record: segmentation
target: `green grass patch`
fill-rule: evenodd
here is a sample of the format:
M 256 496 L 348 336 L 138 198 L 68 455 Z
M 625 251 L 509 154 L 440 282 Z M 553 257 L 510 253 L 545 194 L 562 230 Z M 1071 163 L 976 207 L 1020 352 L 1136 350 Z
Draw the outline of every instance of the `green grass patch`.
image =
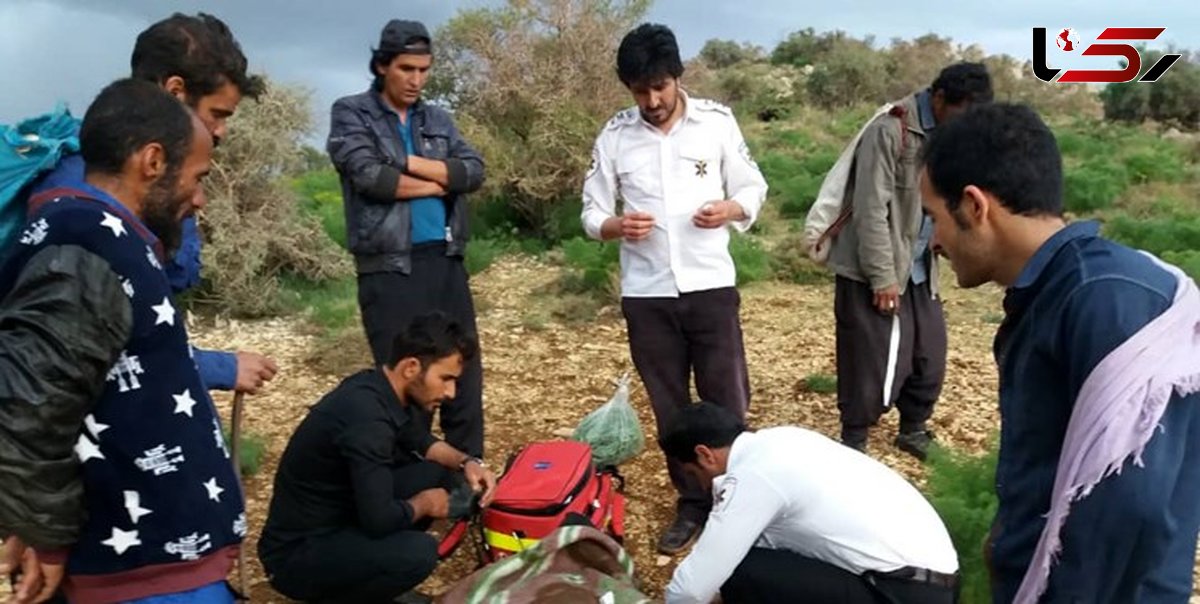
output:
M 293 189 L 300 198 L 301 207 L 304 212 L 317 218 L 328 236 L 343 248 L 347 248 L 347 235 L 342 196 L 339 178 L 335 170 L 328 168 L 304 173 L 293 180 Z
M 619 244 L 615 242 L 599 242 L 579 237 L 562 242 L 562 251 L 566 269 L 562 282 L 564 292 L 593 294 L 603 297 L 615 299 L 619 293 L 617 282 L 619 271 Z
M 808 376 L 804 380 L 804 386 L 807 391 L 822 394 L 834 394 L 837 390 L 837 377 L 826 374 L 813 374 Z
M 772 277 L 771 257 L 756 238 L 745 235 L 733 234 L 731 238 L 729 250 L 736 268 L 736 282 L 739 286 L 754 282 L 767 280 Z
M 1064 204 L 1067 210 L 1076 213 L 1089 213 L 1111 207 L 1130 184 L 1130 180 L 1124 166 L 1116 160 L 1109 158 L 1086 159 L 1080 166 L 1066 168 L 1064 176 Z
M 267 447 L 266 438 L 258 434 L 244 431 L 241 435 L 238 456 L 239 469 L 244 477 L 255 476 L 260 470 L 266 455 Z M 229 426 L 225 426 L 223 432 L 225 446 L 232 452 L 231 436 L 232 432 Z
M 983 548 L 997 509 L 997 502 L 994 486 L 998 450 L 994 445 L 987 454 L 969 455 L 936 446 L 930 452 L 926 490 L 929 500 L 947 527 L 959 557 L 962 586 L 961 602 L 991 602 L 989 577 L 983 557 Z
M 1192 215 L 1138 220 L 1125 215 L 1117 215 L 1106 223 L 1104 229 L 1106 235 L 1117 242 L 1161 256 L 1169 252 L 1186 252 L 1200 250 L 1200 216 Z
M 490 267 L 497 257 L 507 252 L 511 246 L 502 241 L 491 239 L 476 239 L 468 242 L 464 258 L 464 265 L 469 275 L 477 275 Z
M 1200 250 L 1189 250 L 1185 251 L 1173 251 L 1167 252 L 1162 255 L 1163 260 L 1177 266 L 1190 276 L 1194 280 L 1200 283 Z
M 282 280 L 284 301 L 287 307 L 294 312 L 306 313 L 309 319 L 315 324 L 329 331 L 336 331 L 355 325 L 357 321 L 358 304 L 357 297 L 357 280 L 353 277 L 322 282 L 314 282 L 286 275 Z

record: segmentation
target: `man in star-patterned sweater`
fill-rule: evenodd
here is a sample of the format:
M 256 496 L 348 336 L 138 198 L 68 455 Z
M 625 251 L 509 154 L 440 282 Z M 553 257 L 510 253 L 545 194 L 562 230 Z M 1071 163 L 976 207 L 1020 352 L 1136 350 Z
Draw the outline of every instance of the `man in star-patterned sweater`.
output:
M 202 122 L 169 94 L 147 81 L 121 80 L 103 90 L 85 114 L 80 136 L 87 181 L 79 190 L 35 208 L 11 260 L 0 271 L 0 523 L 7 555 L 26 544 L 38 564 L 25 567 L 27 575 L 42 575 L 42 594 L 24 594 L 30 602 L 49 596 L 61 583 L 72 603 L 136 602 L 166 594 L 180 594 L 184 602 L 233 602 L 224 582 L 246 530 L 242 493 L 224 445 L 217 415 L 197 372 L 183 320 L 173 301 L 163 263 L 180 239 L 181 221 L 206 203 L 199 182 L 208 171 L 213 142 Z

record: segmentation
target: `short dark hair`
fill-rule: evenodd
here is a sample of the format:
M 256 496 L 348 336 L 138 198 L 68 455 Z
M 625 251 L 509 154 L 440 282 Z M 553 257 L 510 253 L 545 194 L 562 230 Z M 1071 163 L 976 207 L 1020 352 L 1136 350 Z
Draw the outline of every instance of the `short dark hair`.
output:
M 423 369 L 432 363 L 457 353 L 462 356 L 464 363 L 474 358 L 478 351 L 478 345 L 475 335 L 471 333 L 460 323 L 441 311 L 433 312 L 416 316 L 395 336 L 386 367 L 393 368 L 402 360 L 408 358 L 418 358 Z
M 136 78 L 162 84 L 173 75 L 184 79 L 189 100 L 193 102 L 214 92 L 226 83 L 232 83 L 244 97 L 256 98 L 264 91 L 265 83 L 260 76 L 247 74 L 247 60 L 232 33 L 225 23 L 214 16 L 202 12 L 194 16 L 177 13 L 152 25 L 139 34 L 131 58 L 132 76 Z
M 618 76 L 622 83 L 628 87 L 651 82 L 656 79 L 668 76 L 678 78 L 685 72 L 676 39 L 672 31 L 666 25 L 645 23 L 639 26 L 627 34 L 620 43 L 617 53 L 617 68 Z
M 713 448 L 729 447 L 739 435 L 746 431 L 746 424 L 731 412 L 712 402 L 702 401 L 684 407 L 675 413 L 665 424 L 668 428 L 660 435 L 659 443 L 666 456 L 688 464 L 697 462 L 696 446 L 703 445 Z
M 942 70 L 931 86 L 931 92 L 942 91 L 946 103 L 952 105 L 958 105 L 964 102 L 975 103 L 987 103 L 993 101 L 993 92 L 991 78 L 986 66 L 982 63 L 962 62 L 948 66 Z
M 82 156 L 88 173 L 117 174 L 122 172 L 127 159 L 150 143 L 159 143 L 164 149 L 169 171 L 180 168 L 189 151 L 195 131 L 191 112 L 162 88 L 149 82 L 129 78 L 113 82 L 103 89 L 88 108 L 83 119 L 79 136 Z
M 939 125 L 928 138 L 922 155 L 932 188 L 945 199 L 949 210 L 957 211 L 963 189 L 969 185 L 974 185 L 995 195 L 1003 206 L 1015 214 L 1027 216 L 1051 215 L 1061 217 L 1063 186 L 1062 163 L 1054 135 L 1033 109 L 1020 104 L 997 103 L 974 106 L 955 119 Z

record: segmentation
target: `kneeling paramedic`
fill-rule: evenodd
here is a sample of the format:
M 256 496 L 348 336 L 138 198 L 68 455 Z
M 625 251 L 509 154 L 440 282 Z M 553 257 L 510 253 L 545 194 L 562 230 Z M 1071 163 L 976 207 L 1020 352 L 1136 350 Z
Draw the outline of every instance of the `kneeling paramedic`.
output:
M 779 427 L 750 432 L 736 416 L 714 403 L 701 402 L 678 411 L 659 441 L 664 451 L 704 484 L 712 484 L 715 504 L 695 548 L 676 570 L 666 592 L 666 604 L 711 603 L 719 593 L 724 604 L 781 602 L 950 604 L 956 600 L 958 560 L 947 530 L 929 503 L 903 477 L 877 461 L 817 433 L 797 427 Z

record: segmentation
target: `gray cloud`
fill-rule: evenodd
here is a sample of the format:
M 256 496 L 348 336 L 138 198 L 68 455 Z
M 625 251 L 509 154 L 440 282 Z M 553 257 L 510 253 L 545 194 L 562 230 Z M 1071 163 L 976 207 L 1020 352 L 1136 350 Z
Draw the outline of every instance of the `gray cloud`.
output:
M 192 13 L 202 10 L 220 16 L 233 29 L 255 70 L 268 73 L 276 80 L 313 90 L 313 110 L 319 138 L 327 126 L 327 109 L 335 98 L 363 89 L 368 81 L 366 59 L 383 23 L 392 17 L 418 19 L 435 29 L 459 10 L 499 4 L 500 0 L 205 0 L 0 0 L 0 22 L 8 25 L 0 41 L 0 120 L 6 123 L 47 110 L 59 99 L 67 101 L 78 114 L 105 83 L 129 73 L 128 58 L 137 32 L 173 11 Z M 899 3 L 888 0 L 846 0 L 830 3 L 803 3 L 792 0 L 658 0 L 647 19 L 669 24 L 677 32 L 684 55 L 694 55 L 708 38 L 721 38 L 752 42 L 769 49 L 792 32 L 809 26 L 819 31 L 840 29 L 856 36 L 872 34 L 880 44 L 894 37 L 911 38 L 933 32 L 961 43 L 977 43 L 990 53 L 1006 53 L 1024 59 L 1030 55 L 1030 27 L 1074 27 L 1087 42 L 1107 26 L 1167 26 L 1166 41 L 1195 47 L 1200 39 L 1200 2 L 1181 0 L 1144 5 L 1077 0 L 1049 4 L 1033 0 L 1014 0 L 997 7 L 957 0 Z

